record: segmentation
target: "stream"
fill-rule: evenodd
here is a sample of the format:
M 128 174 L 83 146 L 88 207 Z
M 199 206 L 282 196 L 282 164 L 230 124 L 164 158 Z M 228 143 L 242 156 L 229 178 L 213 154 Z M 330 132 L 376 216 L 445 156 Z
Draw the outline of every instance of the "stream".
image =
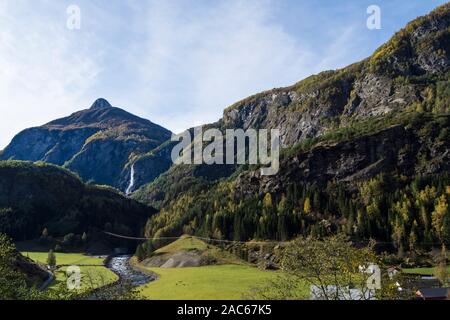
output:
M 115 283 L 111 285 L 104 286 L 94 290 L 87 298 L 87 300 L 109 300 L 115 296 L 121 296 L 124 289 L 124 283 L 133 287 L 137 287 L 155 280 L 155 276 L 137 270 L 130 266 L 129 261 L 132 256 L 130 255 L 118 255 L 110 258 L 107 264 L 106 262 L 106 267 L 119 276 L 119 280 Z
M 120 256 L 115 256 L 110 259 L 106 266 L 112 271 L 118 275 L 122 281 L 126 281 L 130 283 L 134 287 L 138 286 L 143 285 L 151 281 L 155 280 L 154 276 L 147 274 L 135 269 L 130 266 L 129 261 L 132 256 L 130 255 L 118 255 Z

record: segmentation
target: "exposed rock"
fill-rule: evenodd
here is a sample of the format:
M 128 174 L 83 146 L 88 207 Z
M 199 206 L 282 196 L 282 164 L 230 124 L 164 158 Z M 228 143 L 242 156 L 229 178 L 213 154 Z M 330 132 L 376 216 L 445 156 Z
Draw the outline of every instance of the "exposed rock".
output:
M 86 181 L 92 181 L 98 184 L 107 184 L 124 189 L 124 170 L 131 157 L 141 154 L 145 154 L 170 138 L 171 132 L 149 121 L 133 115 L 121 109 L 113 107 L 104 99 L 97 99 L 90 108 L 77 112 L 68 117 L 53 121 L 41 127 L 27 129 L 18 134 L 0 155 L 1 160 L 11 159 L 37 161 L 43 161 L 64 166 L 77 173 Z M 161 170 L 166 170 L 170 164 L 165 157 L 154 155 L 155 161 L 161 162 Z M 155 170 L 155 174 L 152 176 L 146 175 L 147 183 L 161 172 Z
M 413 176 L 417 174 L 433 174 L 450 170 L 450 141 L 439 142 L 430 136 L 420 136 L 420 128 L 410 127 L 405 129 L 402 125 L 397 125 L 378 132 L 353 139 L 331 144 L 320 144 L 308 151 L 299 153 L 288 157 L 281 160 L 278 174 L 271 176 L 261 176 L 260 170 L 245 172 L 238 176 L 235 182 L 237 197 L 256 194 L 285 192 L 290 184 L 301 182 L 303 184 L 316 184 L 325 188 L 328 182 L 355 182 L 369 179 L 382 172 L 394 172 L 408 176 Z M 419 163 L 419 154 L 429 155 L 426 163 Z
M 269 90 L 240 101 L 224 111 L 223 125 L 227 127 L 248 129 L 255 128 L 280 129 L 283 147 L 289 147 L 305 139 L 319 136 L 330 130 L 347 125 L 354 120 L 385 114 L 395 110 L 403 110 L 414 103 L 423 101 L 422 91 L 426 85 L 420 81 L 394 81 L 399 77 L 406 79 L 426 76 L 447 79 L 450 61 L 450 11 L 448 4 L 438 8 L 428 15 L 412 22 L 394 36 L 391 40 L 376 51 L 373 56 L 363 61 L 336 71 L 327 71 L 308 78 L 290 87 Z
M 168 254 L 161 254 L 153 256 L 144 260 L 142 264 L 148 267 L 175 268 L 190 267 L 197 267 L 203 265 L 203 257 L 201 252 L 197 251 L 181 251 L 176 253 Z

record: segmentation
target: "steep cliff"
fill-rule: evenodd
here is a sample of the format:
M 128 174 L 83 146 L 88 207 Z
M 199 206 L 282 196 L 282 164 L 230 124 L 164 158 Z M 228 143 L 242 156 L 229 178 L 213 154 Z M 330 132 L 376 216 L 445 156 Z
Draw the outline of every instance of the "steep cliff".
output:
M 336 231 L 350 220 L 351 230 L 346 230 L 350 235 L 373 236 L 390 241 L 393 230 L 409 233 L 415 220 L 420 227 L 421 239 L 436 240 L 437 236 L 432 234 L 430 223 L 433 210 L 429 203 L 410 210 L 409 220 L 396 216 L 400 210 L 394 203 L 409 200 L 404 205 L 407 209 L 426 185 L 446 197 L 445 186 L 448 182 L 450 127 L 448 114 L 450 110 L 450 4 L 445 4 L 424 17 L 419 17 L 397 33 L 370 57 L 340 70 L 324 72 L 301 81 L 291 87 L 275 89 L 257 94 L 227 108 L 221 120 L 212 126 L 223 130 L 229 128 L 280 129 L 283 148 L 279 173 L 273 176 L 261 176 L 258 167 L 246 165 L 234 166 L 222 165 L 174 166 L 150 184 L 143 186 L 133 195 L 136 199 L 161 208 L 161 212 L 149 220 L 146 230 L 148 235 L 172 235 L 188 231 L 197 234 L 246 240 L 256 237 L 261 238 L 284 238 L 288 235 L 317 233 L 323 223 Z M 359 199 L 365 191 L 359 188 L 371 188 L 372 183 L 382 185 L 374 203 Z M 361 233 L 354 224 L 357 214 L 360 224 Z M 418 218 L 420 209 L 425 218 Z

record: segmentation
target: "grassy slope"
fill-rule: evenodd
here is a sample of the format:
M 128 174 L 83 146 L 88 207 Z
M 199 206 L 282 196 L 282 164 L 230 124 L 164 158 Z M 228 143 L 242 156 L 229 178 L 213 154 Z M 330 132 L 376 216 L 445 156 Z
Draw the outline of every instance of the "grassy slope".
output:
M 58 265 L 75 265 L 80 266 L 81 272 L 81 291 L 96 288 L 113 283 L 118 280 L 118 276 L 114 273 L 104 266 L 104 259 L 85 255 L 81 253 L 55 253 L 56 257 L 56 261 Z M 60 285 L 65 285 L 67 279 L 66 274 L 66 267 L 61 267 L 55 271 L 56 280 L 51 284 L 49 288 L 55 288 Z M 39 263 L 45 264 L 47 259 L 48 253 L 46 252 L 22 252 L 23 255 L 26 256 Z
M 179 239 L 155 251 L 155 254 L 173 254 L 177 252 L 184 251 L 189 251 L 196 250 L 202 252 L 204 256 L 214 258 L 217 264 L 228 264 L 249 265 L 248 263 L 240 259 L 234 255 L 213 245 L 208 244 L 201 240 L 195 237 L 184 235 Z
M 80 266 L 81 272 L 81 291 L 84 291 L 97 288 L 114 283 L 115 281 L 120 280 L 118 276 L 107 268 L 103 266 Z M 55 273 L 56 279 L 50 286 L 49 288 L 55 288 L 60 285 L 66 285 L 67 280 L 66 273 L 66 267 L 58 269 Z
M 81 253 L 61 253 L 55 252 L 57 266 L 58 265 L 97 265 L 102 266 L 103 264 L 104 258 L 100 258 L 91 256 L 88 256 Z M 24 251 L 26 252 L 22 252 L 23 255 L 28 257 L 37 262 L 45 264 L 48 256 L 48 252 L 30 252 Z
M 206 250 L 208 246 L 205 242 L 202 241 L 197 238 L 188 236 L 182 236 L 181 238 L 155 251 L 155 253 L 175 253 L 181 250 L 196 250 L 194 249 L 201 251 Z

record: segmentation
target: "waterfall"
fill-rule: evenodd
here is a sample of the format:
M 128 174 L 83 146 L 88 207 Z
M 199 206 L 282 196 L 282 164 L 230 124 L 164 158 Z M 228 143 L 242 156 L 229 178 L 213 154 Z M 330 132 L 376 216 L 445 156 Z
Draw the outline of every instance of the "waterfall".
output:
M 130 181 L 128 186 L 126 190 L 126 195 L 129 195 L 132 191 L 133 186 L 134 188 L 134 174 L 135 176 L 134 168 L 134 164 L 132 164 L 131 167 L 130 177 Z

